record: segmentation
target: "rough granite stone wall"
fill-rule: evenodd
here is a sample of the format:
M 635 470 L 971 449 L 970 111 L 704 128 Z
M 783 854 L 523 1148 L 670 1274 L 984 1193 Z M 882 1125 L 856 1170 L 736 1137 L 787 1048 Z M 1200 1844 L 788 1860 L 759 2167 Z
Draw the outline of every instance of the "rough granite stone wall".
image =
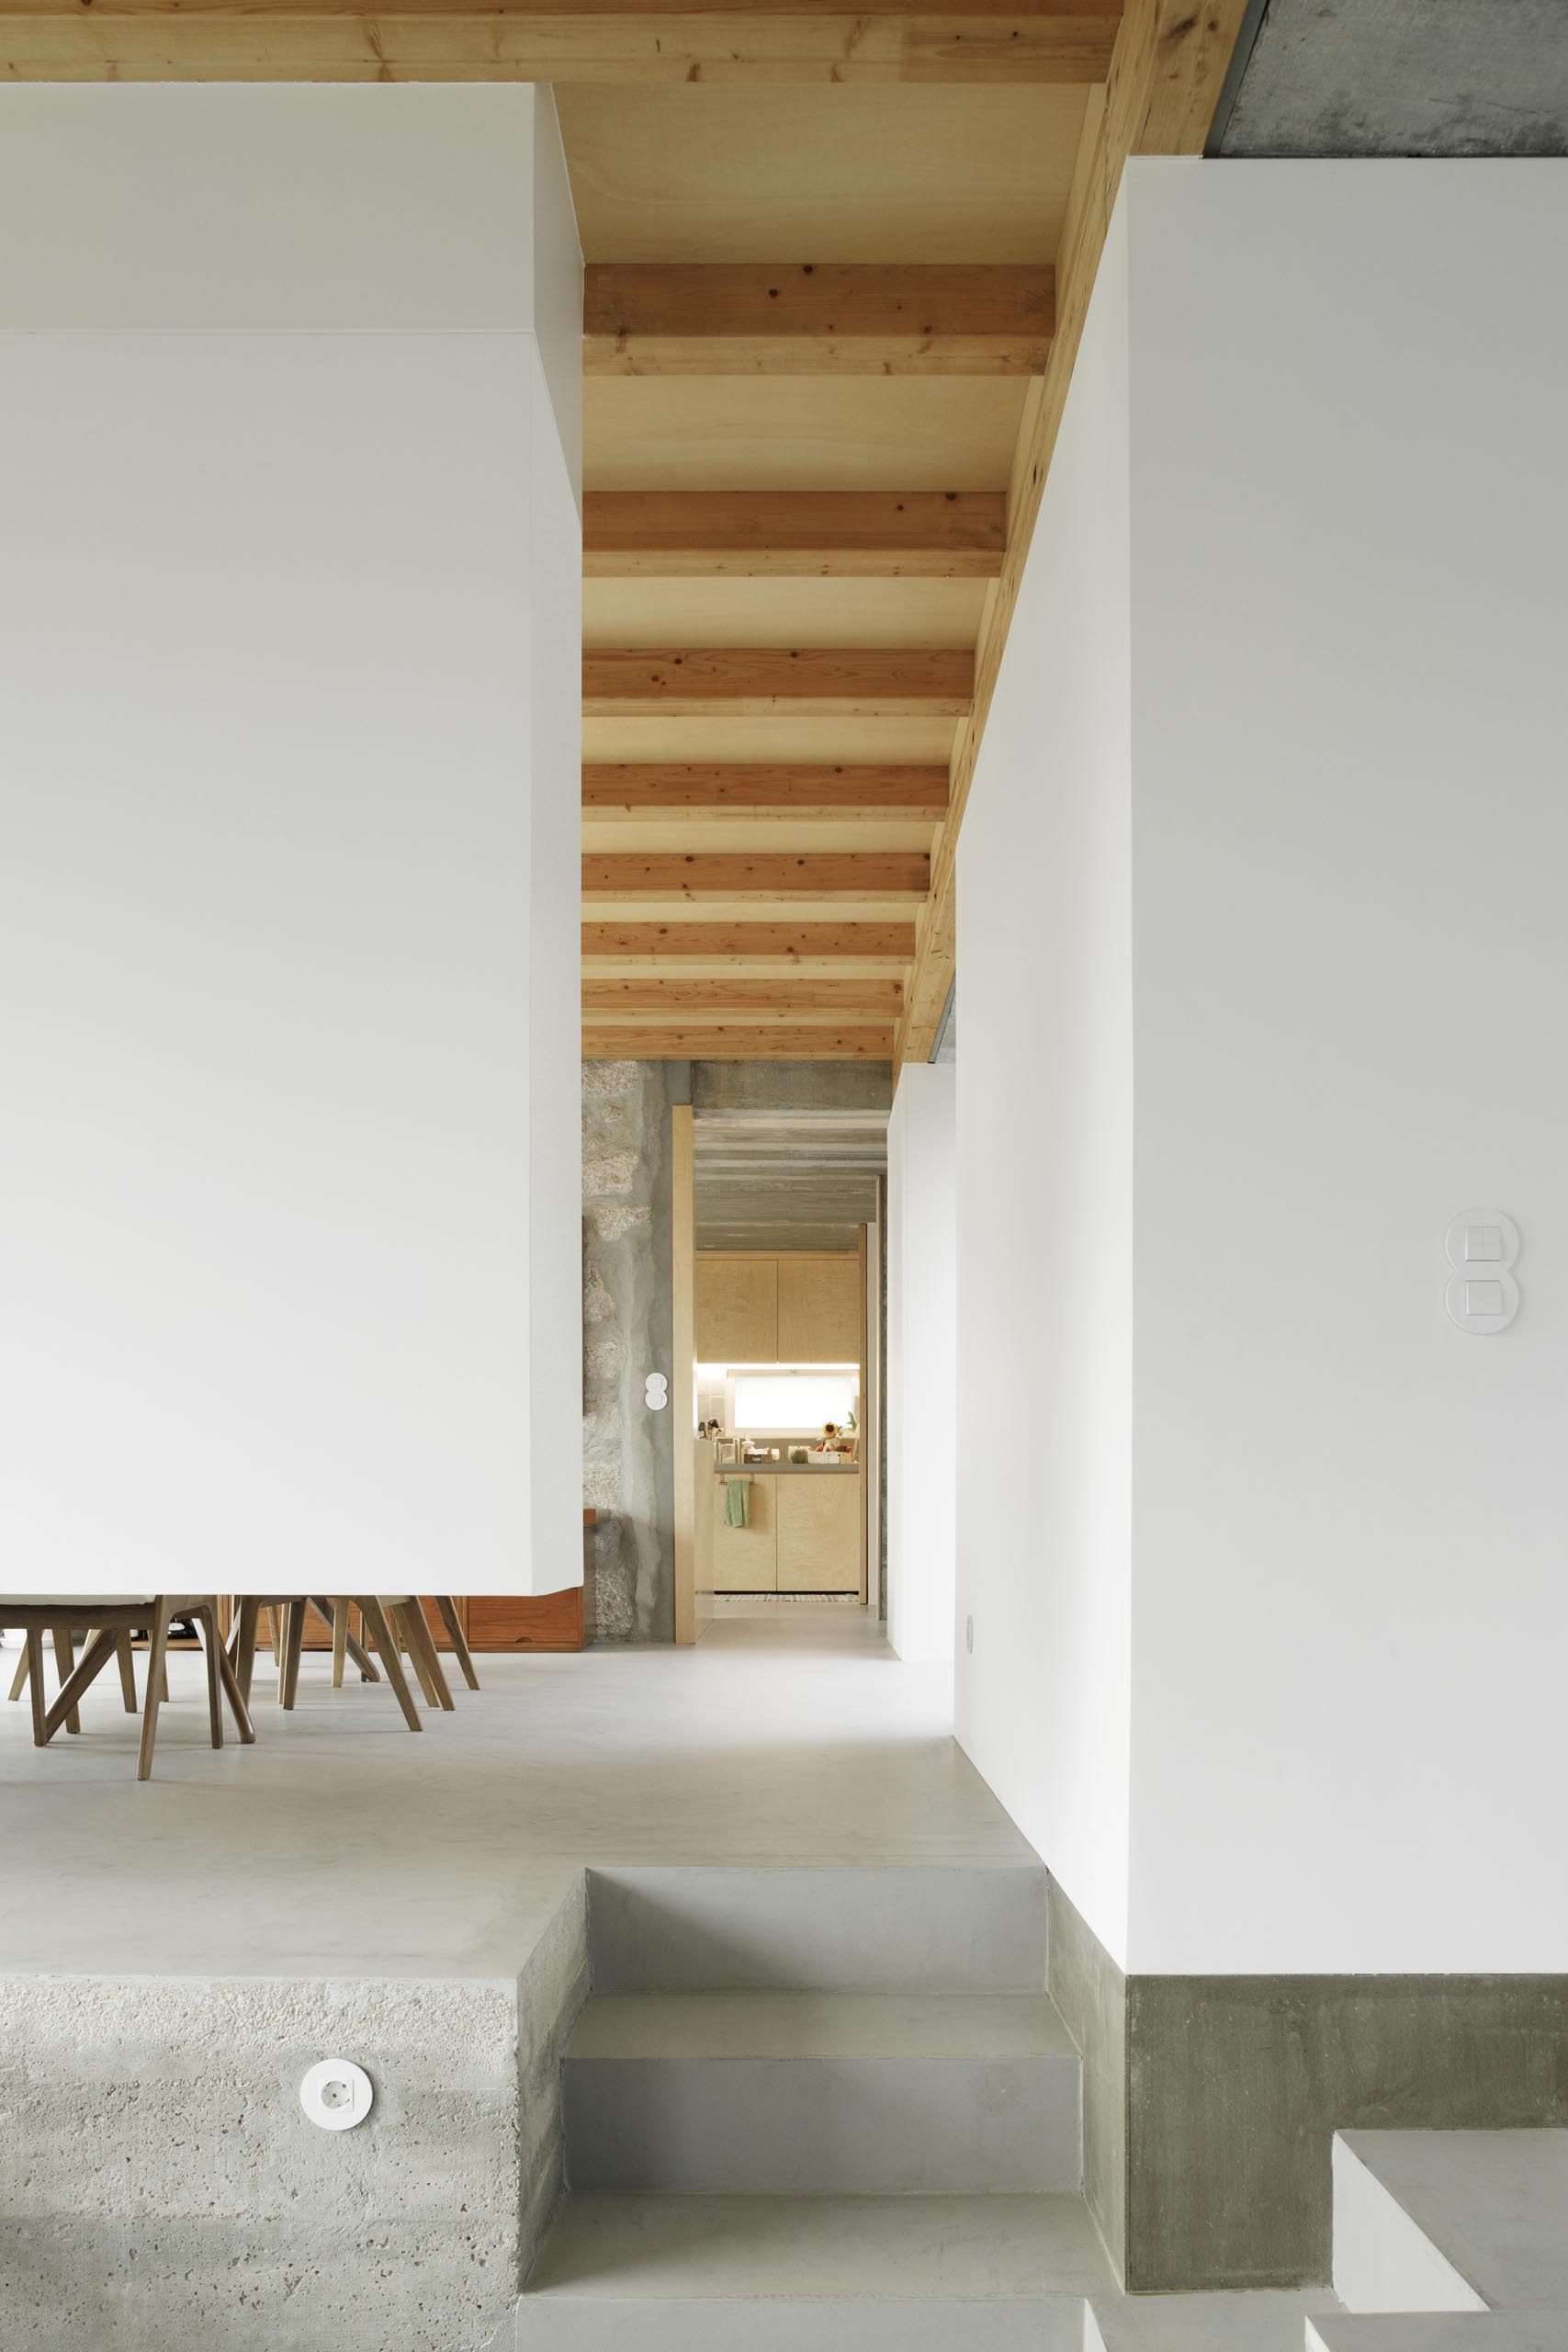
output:
M 446 2352 L 488 2346 L 516 2296 L 522 2268 L 517 1984 L 514 1981 L 212 1979 L 37 1976 L 0 1980 L 0 2343 L 10 2352 L 113 2346 L 113 2352 Z M 305 2119 L 297 2093 L 308 2065 L 333 2054 L 363 2064 L 377 2092 L 371 2117 L 349 2132 L 324 2132 Z
M 647 1374 L 671 1370 L 671 1107 L 689 1095 L 689 1066 L 682 1063 L 592 1061 L 582 1065 L 582 1148 L 584 1283 L 584 1503 L 601 1514 L 593 1543 L 595 1637 L 598 1642 L 671 1641 L 673 1637 L 673 1466 L 671 1414 L 649 1411 L 643 1398 Z

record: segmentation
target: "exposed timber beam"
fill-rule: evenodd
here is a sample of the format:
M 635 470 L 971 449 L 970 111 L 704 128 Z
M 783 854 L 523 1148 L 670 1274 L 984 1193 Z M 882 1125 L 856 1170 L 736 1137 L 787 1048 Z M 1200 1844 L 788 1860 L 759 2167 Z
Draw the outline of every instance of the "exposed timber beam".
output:
M 900 974 L 915 955 L 916 934 L 913 922 L 633 922 L 590 921 L 581 925 L 581 944 L 585 976 L 620 972 L 786 973 L 829 975 L 838 972 Z
M 844 899 L 867 903 L 920 903 L 929 885 L 930 859 L 919 853 L 828 853 L 754 854 L 633 853 L 588 854 L 582 857 L 582 897 L 586 902 L 620 903 L 639 899 L 706 901 Z
M 1089 152 L 1077 174 L 1058 253 L 1057 301 L 1051 350 L 1043 376 L 1031 386 L 1010 485 L 1009 549 L 980 633 L 973 704 L 953 751 L 950 810 L 933 862 L 931 899 L 923 914 L 896 1060 L 926 1061 L 933 1048 L 953 969 L 958 836 L 1049 470 L 1100 257 L 1125 164 L 1132 154 L 1195 154 L 1202 153 L 1249 0 L 1126 0 L 1102 103 L 1092 101 L 1088 125 Z
M 1001 493 L 723 492 L 590 492 L 584 500 L 583 569 L 586 578 L 726 576 L 984 579 L 998 576 L 1006 542 L 1006 497 Z
M 739 1015 L 812 1021 L 896 1020 L 902 1006 L 902 986 L 896 978 L 811 978 L 793 976 L 716 980 L 652 977 L 584 979 L 581 991 L 584 1017 L 604 1021 L 618 1017 L 636 1022 L 671 1021 L 684 1014 L 728 1018 Z
M 581 1051 L 585 1059 L 891 1059 L 895 1035 L 893 1024 L 807 1026 L 693 1021 L 667 1027 L 647 1028 L 590 1023 L 582 1028 Z
M 784 763 L 722 764 L 648 763 L 591 764 L 582 770 L 582 807 L 589 815 L 637 817 L 740 814 L 829 818 L 854 814 L 939 819 L 948 806 L 949 775 L 945 766 L 897 764 L 865 766 Z
M 923 82 L 1089 85 L 1105 78 L 1121 0 L 761 0 L 761 6 L 728 0 L 554 0 L 544 8 L 476 0 L 0 0 L 0 78 L 28 80 L 422 80 L 634 83 Z
M 919 266 L 702 264 L 596 265 L 585 271 L 584 366 L 590 373 L 619 375 L 729 375 L 789 374 L 1034 375 L 1045 366 L 1055 327 L 1055 272 L 1046 265 Z
M 975 658 L 968 650 L 850 650 L 828 648 L 792 650 L 594 650 L 583 656 L 583 710 L 585 717 L 764 716 L 782 710 L 841 717 L 962 716 L 969 709 Z

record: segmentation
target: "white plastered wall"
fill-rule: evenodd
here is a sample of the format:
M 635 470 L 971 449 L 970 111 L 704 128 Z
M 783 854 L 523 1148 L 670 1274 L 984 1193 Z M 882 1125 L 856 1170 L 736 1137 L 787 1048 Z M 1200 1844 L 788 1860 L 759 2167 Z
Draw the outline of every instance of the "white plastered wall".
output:
M 1557 1971 L 1568 1963 L 1568 1875 L 1554 1865 L 1568 1754 L 1562 1661 L 1568 1656 L 1568 817 L 1562 690 L 1565 623 L 1568 163 L 1139 164 L 1132 182 L 1136 1313 L 1132 1964 L 1156 1971 Z M 1457 1212 L 1492 1204 L 1519 1222 L 1521 1315 L 1501 1336 L 1467 1337 L 1446 1319 L 1444 1230 Z
M 907 1064 L 900 1075 L 887 1127 L 887 1303 L 888 1461 L 887 1638 L 896 1654 L 908 1661 L 951 1661 L 954 1640 L 957 1447 L 955 1114 L 955 1064 Z
M 963 1028 L 957 1093 L 959 1571 L 956 1718 L 960 1740 L 1101 1939 L 1121 1958 L 1127 1913 L 1131 1399 L 1131 1068 L 1128 487 L 1125 222 L 1118 215 L 1109 237 L 959 843 L 958 914 Z
M 6 1109 L 0 1206 L 0 1526 L 9 1589 L 342 1588 L 365 1569 L 378 1589 L 549 1590 L 581 1578 L 576 986 L 579 258 L 549 95 L 530 88 L 16 88 L 0 95 L 0 418 L 12 453 L 0 557 L 0 1046 Z
M 1568 1252 L 1556 1212 L 1568 1150 L 1561 1010 L 1568 995 L 1568 829 L 1561 709 L 1568 315 L 1556 294 L 1568 237 L 1568 164 L 1235 164 L 1144 161 L 1131 166 L 1093 303 L 960 850 L 961 1607 L 976 1615 L 975 1657 L 957 1659 L 963 1739 L 1118 1962 L 1145 1973 L 1560 1970 L 1568 1949 L 1568 1882 L 1551 1864 L 1568 1758 L 1565 1426 L 1568 1406 Z M 1522 1229 L 1519 1319 L 1497 1338 L 1465 1336 L 1445 1318 L 1443 1230 L 1458 1211 L 1504 1208 Z

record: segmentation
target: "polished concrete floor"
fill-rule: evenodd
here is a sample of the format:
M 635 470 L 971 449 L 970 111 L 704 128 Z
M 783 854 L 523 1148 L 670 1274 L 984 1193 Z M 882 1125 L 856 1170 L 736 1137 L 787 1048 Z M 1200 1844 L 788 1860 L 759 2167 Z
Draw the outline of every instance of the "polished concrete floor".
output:
M 513 1975 L 584 1862 L 1029 1864 L 1032 1852 L 950 1737 L 950 1674 L 898 1662 L 859 1609 L 798 1607 L 717 1621 L 695 1649 L 604 1649 L 576 1656 L 479 1658 L 483 1689 L 410 1735 L 384 1686 L 332 1690 L 326 1659 L 308 1656 L 295 1713 L 276 1709 L 269 1665 L 257 1667 L 257 1744 L 209 1748 L 200 1663 L 177 1658 L 151 1782 L 134 1781 L 134 1727 L 110 1673 L 89 1694 L 82 1736 L 34 1749 L 27 1707 L 0 1703 L 0 1970 L 200 1974 Z M 15 1652 L 0 1652 L 7 1688 Z

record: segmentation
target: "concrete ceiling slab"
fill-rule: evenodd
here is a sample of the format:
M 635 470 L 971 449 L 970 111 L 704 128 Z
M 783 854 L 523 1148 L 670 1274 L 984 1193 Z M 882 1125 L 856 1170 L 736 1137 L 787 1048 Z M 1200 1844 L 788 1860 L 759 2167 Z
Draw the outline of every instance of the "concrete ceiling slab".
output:
M 1228 102 L 1222 105 L 1209 152 L 1242 157 L 1463 156 L 1553 156 L 1568 153 L 1568 6 L 1563 0 L 1265 0 L 1243 35 Z

